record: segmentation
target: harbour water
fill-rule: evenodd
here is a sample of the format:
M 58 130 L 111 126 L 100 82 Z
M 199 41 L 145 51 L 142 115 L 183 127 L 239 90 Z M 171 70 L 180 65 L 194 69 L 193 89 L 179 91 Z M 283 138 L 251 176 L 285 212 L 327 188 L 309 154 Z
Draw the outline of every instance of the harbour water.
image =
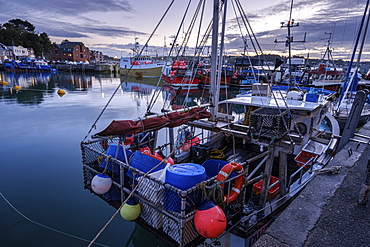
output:
M 0 197 L 0 246 L 8 247 L 43 246 L 87 246 L 103 227 L 115 212 L 115 209 L 83 187 L 80 143 L 100 113 L 114 91 L 120 83 L 120 79 L 108 75 L 104 78 L 99 75 L 34 73 L 8 73 L 2 72 L 0 81 L 7 81 L 7 85 L 0 86 L 0 117 L 1 121 L 0 144 L 0 194 L 5 197 Z M 103 128 L 114 118 L 132 118 L 143 114 L 154 86 L 150 85 L 138 81 L 134 83 L 126 83 L 118 92 L 96 126 L 98 130 Z M 124 220 L 118 215 L 95 242 L 108 246 L 165 246 L 152 235 L 133 223 Z M 57 89 L 62 89 L 67 93 L 61 98 L 57 93 Z M 17 85 L 23 88 L 18 92 L 13 88 Z
M 138 116 L 143 116 L 159 79 L 143 79 L 133 78 L 128 82 L 121 83 L 121 78 L 110 75 L 101 75 L 61 73 L 14 73 L 2 72 L 0 82 L 8 82 L 0 84 L 0 121 L 2 129 L 0 133 L 0 194 L 0 246 L 9 247 L 42 246 L 87 246 L 113 215 L 116 210 L 101 199 L 83 188 L 83 182 L 80 143 L 86 135 L 116 89 L 119 89 L 91 133 L 104 129 L 114 119 L 133 119 Z M 118 214 L 95 242 L 107 246 L 159 246 L 166 246 L 148 232 L 132 222 L 125 221 Z M 187 90 L 186 96 L 179 95 L 171 101 L 174 109 L 185 101 L 189 106 L 200 102 L 201 96 L 207 97 L 209 91 L 196 89 Z M 173 88 L 167 87 L 157 100 L 162 101 L 177 92 Z M 58 89 L 65 90 L 65 95 L 61 96 L 57 94 Z M 235 95 L 240 91 L 227 91 Z

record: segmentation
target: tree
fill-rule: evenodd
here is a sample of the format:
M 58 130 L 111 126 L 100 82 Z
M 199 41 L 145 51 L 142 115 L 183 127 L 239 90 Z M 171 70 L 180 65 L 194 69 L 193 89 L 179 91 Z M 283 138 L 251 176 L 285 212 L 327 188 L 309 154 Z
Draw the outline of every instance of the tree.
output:
M 34 51 L 36 56 L 50 55 L 51 46 L 51 42 L 47 34 L 44 32 L 39 35 L 34 32 L 35 28 L 32 24 L 27 21 L 24 21 L 20 19 L 13 19 L 8 22 L 0 26 L 0 42 L 7 46 L 22 46 L 26 48 L 32 48 Z
M 30 32 L 34 32 L 35 28 L 32 24 L 25 20 L 26 21 L 24 21 L 20 19 L 13 19 L 8 22 L 8 23 L 13 24 L 16 29 L 24 30 L 25 31 Z

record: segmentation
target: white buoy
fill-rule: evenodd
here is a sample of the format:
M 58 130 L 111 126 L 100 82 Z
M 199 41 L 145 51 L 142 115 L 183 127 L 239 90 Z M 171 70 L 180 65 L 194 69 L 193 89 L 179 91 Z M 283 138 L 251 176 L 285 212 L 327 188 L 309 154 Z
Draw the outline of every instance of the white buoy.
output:
M 104 174 L 98 174 L 92 179 L 91 184 L 92 190 L 97 194 L 103 194 L 107 192 L 108 192 L 111 187 L 112 183 L 112 179 L 108 176 Z

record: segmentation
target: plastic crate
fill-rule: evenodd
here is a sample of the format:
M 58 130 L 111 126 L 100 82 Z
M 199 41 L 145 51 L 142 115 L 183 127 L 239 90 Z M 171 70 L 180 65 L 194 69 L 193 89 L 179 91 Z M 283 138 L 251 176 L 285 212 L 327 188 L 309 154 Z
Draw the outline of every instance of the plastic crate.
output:
M 294 159 L 297 163 L 295 163 L 299 166 L 301 166 L 305 165 L 305 168 L 309 168 L 312 163 L 312 162 L 307 163 L 311 158 L 315 158 L 317 155 L 317 154 L 305 151 L 301 151 Z
M 279 192 L 280 188 L 280 184 L 277 184 L 271 188 L 268 192 L 267 199 L 269 200 L 271 199 Z M 262 186 L 264 179 L 261 179 L 260 181 L 254 184 L 253 185 L 252 192 L 256 195 L 260 195 L 260 194 L 262 190 Z M 279 180 L 279 179 L 273 176 L 270 176 L 270 181 L 269 185 L 270 185 L 274 183 Z
M 254 136 L 259 137 L 270 138 L 282 138 L 287 132 L 290 127 L 290 122 L 288 118 L 288 111 L 286 110 L 283 111 L 278 109 L 272 108 L 260 108 L 251 112 L 249 119 L 251 132 Z

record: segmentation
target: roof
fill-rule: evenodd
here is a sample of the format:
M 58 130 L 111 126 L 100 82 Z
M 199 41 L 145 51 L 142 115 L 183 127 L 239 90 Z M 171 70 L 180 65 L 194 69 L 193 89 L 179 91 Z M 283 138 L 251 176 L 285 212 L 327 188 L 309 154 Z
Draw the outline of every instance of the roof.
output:
M 63 51 L 61 52 L 69 53 L 67 52 L 72 52 L 72 51 L 76 46 L 81 45 L 85 45 L 81 42 L 62 42 L 59 46 L 58 44 L 59 48 Z

